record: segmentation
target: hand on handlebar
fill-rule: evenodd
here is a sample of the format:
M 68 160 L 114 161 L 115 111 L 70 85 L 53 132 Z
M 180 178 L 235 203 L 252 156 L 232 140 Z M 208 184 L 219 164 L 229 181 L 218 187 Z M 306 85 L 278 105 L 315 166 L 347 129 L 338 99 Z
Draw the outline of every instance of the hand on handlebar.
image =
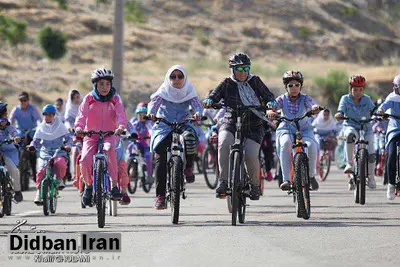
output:
M 147 114 L 147 116 L 151 121 L 155 122 L 156 121 L 156 117 L 154 113 L 151 113 Z
M 35 147 L 31 145 L 27 145 L 27 147 L 26 145 L 27 151 L 32 152 L 32 153 L 36 151 L 36 148 Z
M 206 98 L 203 102 L 203 106 L 206 108 L 210 108 L 214 103 L 214 101 L 212 99 L 208 98 Z
M 77 137 L 81 137 L 82 138 L 83 137 L 82 132 L 83 134 L 83 130 L 82 129 L 78 127 L 79 128 L 75 128 L 75 133 Z
M 71 153 L 71 148 L 67 146 L 64 146 L 65 151 L 69 153 L 70 151 Z
M 21 137 L 17 136 L 15 137 L 14 138 L 14 143 L 16 143 L 16 144 L 21 142 Z
M 336 121 L 337 120 L 339 121 L 342 120 L 345 118 L 343 114 L 342 113 L 339 113 L 335 114 Z
M 122 135 L 125 131 L 124 127 L 120 127 L 122 126 L 118 127 L 114 132 L 115 132 L 115 135 Z
M 322 111 L 322 108 L 318 105 L 313 105 L 311 109 L 313 114 L 318 114 L 321 109 Z
M 269 119 L 273 119 L 278 116 L 280 115 L 276 112 L 272 110 L 268 110 L 267 113 L 267 115 Z

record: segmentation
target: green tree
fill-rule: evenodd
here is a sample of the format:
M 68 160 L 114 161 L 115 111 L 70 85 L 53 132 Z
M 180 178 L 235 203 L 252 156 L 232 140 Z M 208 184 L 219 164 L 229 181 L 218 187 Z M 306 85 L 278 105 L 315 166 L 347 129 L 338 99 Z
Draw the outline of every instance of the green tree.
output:
M 145 20 L 145 16 L 146 16 L 142 6 L 139 1 L 135 0 L 131 1 L 128 1 L 126 2 L 124 7 L 125 13 L 125 20 L 129 22 L 130 21 L 138 23 L 143 23 Z
M 5 41 L 12 47 L 16 49 L 18 48 L 18 44 L 25 42 L 27 35 L 26 31 L 27 27 L 27 23 L 25 22 L 18 21 L 6 16 L 0 15 L 0 40 Z
M 52 0 L 53 2 L 57 2 L 60 9 L 67 10 L 68 8 L 68 1 L 66 0 Z
M 61 32 L 57 30 L 53 30 L 51 27 L 47 26 L 40 31 L 38 40 L 41 47 L 47 57 L 53 60 L 57 60 L 60 59 L 66 54 L 67 50 L 66 44 L 67 42 L 67 36 Z
M 315 78 L 314 82 L 318 88 L 319 92 L 324 96 L 324 99 L 329 100 L 325 104 L 335 109 L 338 105 L 342 95 L 349 93 L 349 86 L 348 81 L 349 77 L 347 71 L 343 70 L 330 70 L 325 78 L 320 76 Z

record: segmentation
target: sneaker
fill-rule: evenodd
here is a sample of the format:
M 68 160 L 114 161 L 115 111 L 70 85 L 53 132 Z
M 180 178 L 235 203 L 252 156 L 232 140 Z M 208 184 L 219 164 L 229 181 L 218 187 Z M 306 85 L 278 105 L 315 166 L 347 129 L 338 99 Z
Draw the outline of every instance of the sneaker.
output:
M 222 181 L 219 186 L 216 190 L 216 197 L 219 198 L 223 198 L 225 197 L 227 193 L 226 192 L 228 188 L 228 184 L 227 181 Z
M 250 194 L 250 199 L 253 200 L 259 200 L 260 194 L 260 188 L 261 187 L 252 185 L 251 187 Z
M 387 191 L 387 199 L 390 200 L 394 200 L 396 196 L 396 186 L 391 184 L 388 184 Z
M 35 195 L 34 203 L 39 206 L 44 204 L 43 203 L 43 202 L 40 196 L 40 191 L 39 188 L 36 192 L 36 197 Z
M 290 182 L 288 181 L 283 181 L 281 185 L 280 184 L 280 189 L 283 191 L 289 191 L 290 189 Z
M 151 176 L 147 176 L 145 181 L 147 185 L 148 184 L 153 184 L 154 182 L 154 178 Z
M 191 167 L 187 168 L 184 171 L 185 178 L 187 183 L 193 183 L 195 180 L 195 175 L 193 173 L 193 168 Z
M 347 163 L 344 169 L 344 173 L 353 173 L 354 172 L 353 167 L 351 164 Z
M 313 191 L 317 191 L 319 189 L 319 185 L 316 179 L 314 178 L 316 177 L 311 177 L 310 180 L 310 189 Z
M 121 200 L 123 196 L 120 192 L 117 186 L 113 186 L 111 190 L 111 199 L 117 201 Z
M 56 185 L 58 190 L 62 190 L 66 187 L 65 186 L 63 179 L 56 179 Z
M 348 182 L 348 190 L 351 191 L 355 190 L 355 186 L 353 178 L 350 178 Z
M 18 203 L 22 201 L 23 201 L 23 196 L 21 191 L 15 191 L 14 198 L 14 200 Z
M 125 194 L 122 194 L 122 198 L 120 202 L 121 205 L 129 205 L 131 201 L 131 200 L 127 193 L 123 193 Z
M 155 208 L 158 210 L 166 209 L 165 204 L 165 196 L 158 196 L 156 197 Z
M 82 201 L 85 206 L 92 206 L 93 187 L 92 185 L 90 186 L 86 186 L 82 197 Z
M 266 180 L 270 182 L 271 181 L 274 179 L 272 175 L 271 171 L 267 171 Z
M 372 189 L 376 188 L 376 183 L 374 177 L 372 176 L 373 177 L 369 177 L 368 180 L 367 186 Z

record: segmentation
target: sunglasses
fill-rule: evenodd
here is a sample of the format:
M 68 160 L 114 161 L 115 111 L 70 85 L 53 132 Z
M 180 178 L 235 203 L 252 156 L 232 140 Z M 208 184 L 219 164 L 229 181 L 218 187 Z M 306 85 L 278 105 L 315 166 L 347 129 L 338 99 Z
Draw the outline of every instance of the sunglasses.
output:
M 242 71 L 249 72 L 250 68 L 249 66 L 245 67 L 235 67 L 234 70 L 238 72 L 244 72 Z
M 45 116 L 56 115 L 53 113 L 44 113 L 41 115 Z
M 180 81 L 181 80 L 184 78 L 184 75 L 180 74 L 178 75 L 171 75 L 170 78 L 171 80 L 175 80 L 177 77 Z
M 20 99 L 22 100 L 18 100 L 23 103 L 25 102 L 28 102 L 28 100 L 24 99 Z
M 397 84 L 393 86 L 393 89 L 397 89 L 395 90 L 400 89 L 400 84 Z
M 296 83 L 294 84 L 290 84 L 286 85 L 290 88 L 295 87 L 299 87 L 302 85 L 300 83 Z

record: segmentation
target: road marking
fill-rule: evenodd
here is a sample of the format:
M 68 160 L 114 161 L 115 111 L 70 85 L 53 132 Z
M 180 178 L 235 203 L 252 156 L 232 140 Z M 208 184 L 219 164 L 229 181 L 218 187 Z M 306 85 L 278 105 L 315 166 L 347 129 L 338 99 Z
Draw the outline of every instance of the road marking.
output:
M 28 211 L 20 213 L 15 214 L 14 216 L 21 216 L 21 217 L 30 215 L 40 213 L 43 211 L 38 211 L 38 210 L 36 211 Z

